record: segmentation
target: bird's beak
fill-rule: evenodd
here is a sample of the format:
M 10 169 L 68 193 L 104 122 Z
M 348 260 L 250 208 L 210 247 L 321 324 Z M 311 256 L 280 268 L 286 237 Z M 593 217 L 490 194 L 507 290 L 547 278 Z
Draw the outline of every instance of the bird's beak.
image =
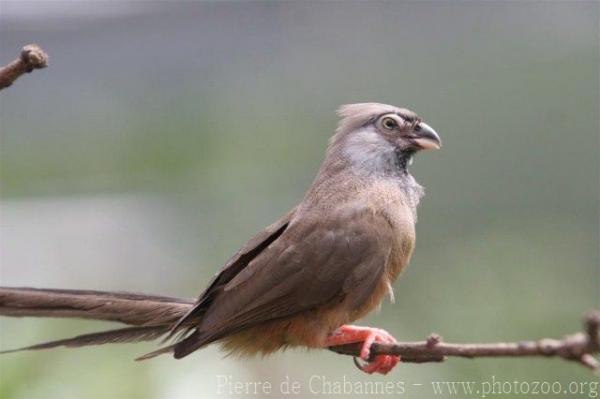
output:
M 412 137 L 412 141 L 418 145 L 422 149 L 439 149 L 441 146 L 441 140 L 439 136 L 435 130 L 427 124 L 423 122 L 419 122 L 415 127 Z

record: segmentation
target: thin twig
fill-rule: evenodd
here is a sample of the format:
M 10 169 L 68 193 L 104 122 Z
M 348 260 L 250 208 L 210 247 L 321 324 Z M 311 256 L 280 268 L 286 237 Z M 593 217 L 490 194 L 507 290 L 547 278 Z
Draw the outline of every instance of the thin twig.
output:
M 79 318 L 116 321 L 130 326 L 159 325 L 170 326 L 194 306 L 194 300 L 152 295 L 95 291 L 0 287 L 0 316 L 23 317 L 42 317 Z M 438 334 L 432 334 L 424 341 L 385 344 L 375 343 L 371 348 L 371 355 L 400 355 L 403 362 L 413 363 L 442 362 L 448 357 L 478 358 L 483 357 L 555 357 L 576 362 L 594 371 L 600 371 L 600 364 L 594 356 L 600 353 L 600 310 L 592 310 L 585 316 L 584 330 L 559 339 L 546 338 L 534 341 L 487 343 L 446 343 Z M 337 353 L 359 357 L 361 342 L 327 348 Z
M 433 333 L 426 341 L 408 342 L 399 342 L 395 344 L 374 344 L 371 348 L 371 355 L 400 355 L 403 362 L 419 363 L 432 362 L 443 362 L 448 356 L 468 358 L 491 357 L 556 357 L 576 362 L 594 371 L 600 371 L 600 364 L 594 356 L 600 353 L 600 311 L 590 311 L 585 318 L 585 332 L 580 332 L 567 336 L 560 340 L 546 338 L 535 341 L 525 341 L 509 343 L 467 343 L 463 344 L 443 342 L 439 335 Z M 329 347 L 330 350 L 342 354 L 354 356 L 359 356 L 361 343 Z
M 48 66 L 48 55 L 36 44 L 30 44 L 23 47 L 19 57 L 4 67 L 0 68 L 0 90 L 10 86 L 14 81 L 22 75 L 30 72 L 36 69 L 44 68 Z

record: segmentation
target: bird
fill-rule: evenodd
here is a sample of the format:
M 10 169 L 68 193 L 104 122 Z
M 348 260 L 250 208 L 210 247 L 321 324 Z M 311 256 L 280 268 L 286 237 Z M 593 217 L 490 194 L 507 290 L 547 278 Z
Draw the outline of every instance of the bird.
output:
M 400 356 L 384 354 L 371 356 L 370 350 L 373 343 L 396 343 L 395 338 L 385 330 L 350 324 L 380 307 L 386 295 L 393 299 L 393 283 L 409 263 L 415 243 L 415 226 L 418 206 L 424 191 L 408 170 L 417 151 L 441 148 L 441 139 L 437 132 L 413 112 L 405 108 L 379 103 L 354 103 L 338 108 L 339 124 L 329 142 L 323 163 L 301 202 L 280 218 L 250 239 L 216 274 L 195 302 L 176 302 L 178 311 L 167 314 L 161 310 L 161 304 L 173 300 L 155 296 L 75 290 L 58 290 L 0 287 L 0 315 L 78 317 L 120 321 L 134 326 L 35 345 L 23 349 L 41 349 L 59 346 L 78 346 L 114 342 L 134 342 L 162 337 L 165 346 L 138 358 L 142 360 L 169 353 L 179 360 L 212 343 L 219 343 L 226 352 L 241 356 L 265 355 L 290 347 L 324 348 L 360 342 L 360 369 L 367 373 L 387 374 L 399 363 Z

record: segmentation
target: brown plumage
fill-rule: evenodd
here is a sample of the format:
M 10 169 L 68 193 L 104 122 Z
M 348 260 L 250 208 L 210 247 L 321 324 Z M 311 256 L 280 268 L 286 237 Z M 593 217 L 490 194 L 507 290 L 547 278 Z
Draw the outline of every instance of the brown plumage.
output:
M 186 313 L 193 301 L 176 298 L 154 295 L 117 292 L 109 292 L 86 290 L 43 289 L 37 288 L 16 288 L 0 287 L 0 315 L 19 317 L 42 317 L 85 318 L 118 322 L 135 326 L 164 325 L 171 325 Z M 164 303 L 169 303 L 168 312 L 165 312 Z
M 406 169 L 414 153 L 421 149 L 439 148 L 440 140 L 436 133 L 411 111 L 383 104 L 368 103 L 348 105 L 340 108 L 341 121 L 330 143 L 325 160 L 314 182 L 301 203 L 276 222 L 252 238 L 217 274 L 191 310 L 184 315 L 156 315 L 156 309 L 147 303 L 160 302 L 160 298 L 140 300 L 135 311 L 139 316 L 128 321 L 119 315 L 116 307 L 108 308 L 99 318 L 152 328 L 148 331 L 123 331 L 123 335 L 150 339 L 169 331 L 169 337 L 177 334 L 181 337 L 171 345 L 142 357 L 146 358 L 172 351 L 176 358 L 181 358 L 210 343 L 219 341 L 227 351 L 239 354 L 269 353 L 288 346 L 320 347 L 347 342 L 394 339 L 384 332 L 344 325 L 360 318 L 379 306 L 386 293 L 392 295 L 391 285 L 410 259 L 415 239 L 416 208 L 423 191 Z M 387 373 L 399 361 L 397 357 L 381 356 L 364 370 Z M 86 318 L 85 311 L 61 310 L 57 316 L 79 315 Z M 97 337 L 107 341 L 119 339 L 116 333 Z M 363 359 L 368 360 L 369 344 L 363 348 Z M 121 294 L 115 294 L 115 302 L 128 299 Z M 0 314 L 5 305 L 0 297 Z
M 35 350 L 59 347 L 77 347 L 110 343 L 119 343 L 136 342 L 156 339 L 167 333 L 171 326 L 193 306 L 195 301 L 154 295 L 84 290 L 73 290 L 0 287 L 0 315 L 15 317 L 42 317 L 75 318 L 111 321 L 133 326 L 77 336 L 71 338 L 52 341 L 12 350 L 0 351 L 1 354 L 25 350 Z

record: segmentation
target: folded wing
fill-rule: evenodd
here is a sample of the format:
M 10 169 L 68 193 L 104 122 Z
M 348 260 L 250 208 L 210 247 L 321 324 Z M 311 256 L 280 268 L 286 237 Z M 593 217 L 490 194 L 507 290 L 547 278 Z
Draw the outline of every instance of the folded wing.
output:
M 340 301 L 351 294 L 351 306 L 358 307 L 366 301 L 375 288 L 384 271 L 391 246 L 392 230 L 386 219 L 368 209 L 344 209 L 330 213 L 326 219 L 313 219 L 303 217 L 301 223 L 296 223 L 292 217 L 284 223 L 279 223 L 280 234 L 260 243 L 261 250 L 245 262 L 239 262 L 239 257 L 219 274 L 204 295 L 200 298 L 193 333 L 174 345 L 175 357 L 180 358 L 209 343 L 263 322 L 291 316 L 336 301 Z M 233 274 L 232 266 L 236 269 L 235 275 L 223 277 L 224 272 Z M 253 253 L 252 249 L 243 253 Z

